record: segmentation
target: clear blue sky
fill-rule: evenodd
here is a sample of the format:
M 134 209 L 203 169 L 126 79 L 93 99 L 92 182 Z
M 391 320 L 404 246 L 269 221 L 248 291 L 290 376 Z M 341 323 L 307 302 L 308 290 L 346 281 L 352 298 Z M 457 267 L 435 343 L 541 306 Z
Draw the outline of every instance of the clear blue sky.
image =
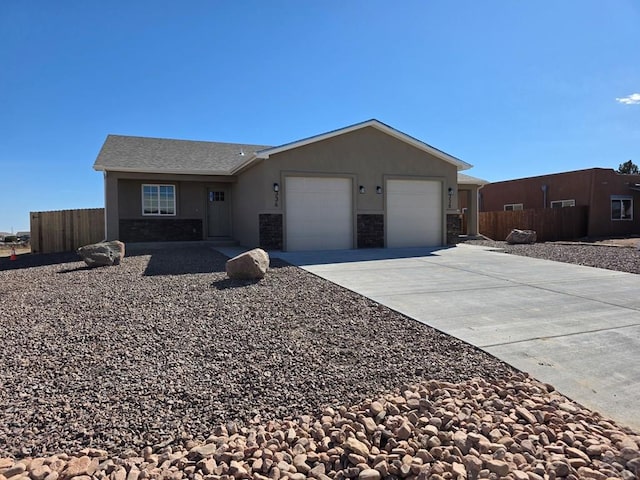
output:
M 102 175 L 91 167 L 107 134 L 117 134 L 277 145 L 374 118 L 475 165 L 468 173 L 492 181 L 598 166 L 615 168 L 630 158 L 640 165 L 640 3 L 636 0 L 545 0 L 531 1 L 423 0 L 392 2 L 387 0 L 321 1 L 108 0 L 1 0 L 0 13 L 0 231 L 29 230 L 29 211 L 103 207 Z

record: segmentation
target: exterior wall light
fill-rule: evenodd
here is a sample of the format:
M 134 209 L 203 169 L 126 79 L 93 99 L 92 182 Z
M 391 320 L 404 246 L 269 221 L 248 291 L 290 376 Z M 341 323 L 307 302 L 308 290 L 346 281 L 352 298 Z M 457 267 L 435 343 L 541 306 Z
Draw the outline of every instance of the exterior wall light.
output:
M 364 186 L 362 185 L 360 185 L 359 188 L 359 192 L 360 194 L 364 194 L 365 192 L 366 191 Z
M 453 189 L 454 188 L 450 187 L 448 189 L 448 208 L 452 208 L 452 201 L 453 193 Z
M 279 189 L 280 187 L 278 183 L 277 182 L 273 184 L 273 189 L 275 197 L 274 207 L 278 207 L 279 195 Z
M 376 194 L 382 194 L 383 192 L 382 187 L 380 186 L 376 186 Z
M 273 186 L 273 191 L 275 192 L 279 192 L 279 185 L 278 183 L 274 183 Z

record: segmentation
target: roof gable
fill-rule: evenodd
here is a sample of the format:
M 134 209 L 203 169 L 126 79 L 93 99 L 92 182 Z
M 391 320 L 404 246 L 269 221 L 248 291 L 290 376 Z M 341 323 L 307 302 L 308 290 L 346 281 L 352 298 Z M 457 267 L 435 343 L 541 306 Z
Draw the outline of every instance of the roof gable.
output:
M 421 141 L 374 119 L 367 121 L 332 131 L 293 142 L 276 147 L 273 147 L 257 152 L 256 159 L 266 159 L 275 154 L 321 141 L 337 136 L 365 128 L 372 127 L 419 149 L 449 163 L 455 165 L 458 170 L 466 170 L 473 166 Z

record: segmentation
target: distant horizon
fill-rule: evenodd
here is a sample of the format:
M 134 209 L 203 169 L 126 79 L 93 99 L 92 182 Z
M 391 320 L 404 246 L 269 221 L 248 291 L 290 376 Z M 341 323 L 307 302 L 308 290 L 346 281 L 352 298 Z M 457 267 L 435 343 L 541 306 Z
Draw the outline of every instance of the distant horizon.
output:
M 629 159 L 640 165 L 640 62 L 635 61 L 640 43 L 640 1 L 620 0 L 606 5 L 598 0 L 541 1 L 537 2 L 410 0 L 395 5 L 381 0 L 302 2 L 291 0 L 237 2 L 194 0 L 180 4 L 169 0 L 90 2 L 58 2 L 31 0 L 27 2 L 0 2 L 0 63 L 4 68 L 0 80 L 0 192 L 0 230 L 29 231 L 29 212 L 104 207 L 103 176 L 91 168 L 108 134 L 277 146 L 375 118 L 400 131 L 475 166 L 463 172 L 492 182 L 593 168 L 616 168 Z

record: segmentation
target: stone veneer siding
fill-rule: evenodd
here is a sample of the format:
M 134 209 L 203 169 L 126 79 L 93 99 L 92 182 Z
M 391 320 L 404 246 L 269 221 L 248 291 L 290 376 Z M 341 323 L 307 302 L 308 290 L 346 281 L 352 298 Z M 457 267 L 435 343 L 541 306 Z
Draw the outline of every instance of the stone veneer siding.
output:
M 357 248 L 384 248 L 384 214 L 357 214 Z
M 259 243 L 261 248 L 268 250 L 282 250 L 283 246 L 283 214 L 259 214 Z
M 447 228 L 447 245 L 453 245 L 458 243 L 459 236 L 461 233 L 462 225 L 462 221 L 459 214 L 447 214 L 446 222 Z
M 165 241 L 195 241 L 203 239 L 203 223 L 201 219 L 168 219 L 151 218 L 147 219 L 122 219 L 119 223 L 119 239 L 124 242 L 142 242 Z

